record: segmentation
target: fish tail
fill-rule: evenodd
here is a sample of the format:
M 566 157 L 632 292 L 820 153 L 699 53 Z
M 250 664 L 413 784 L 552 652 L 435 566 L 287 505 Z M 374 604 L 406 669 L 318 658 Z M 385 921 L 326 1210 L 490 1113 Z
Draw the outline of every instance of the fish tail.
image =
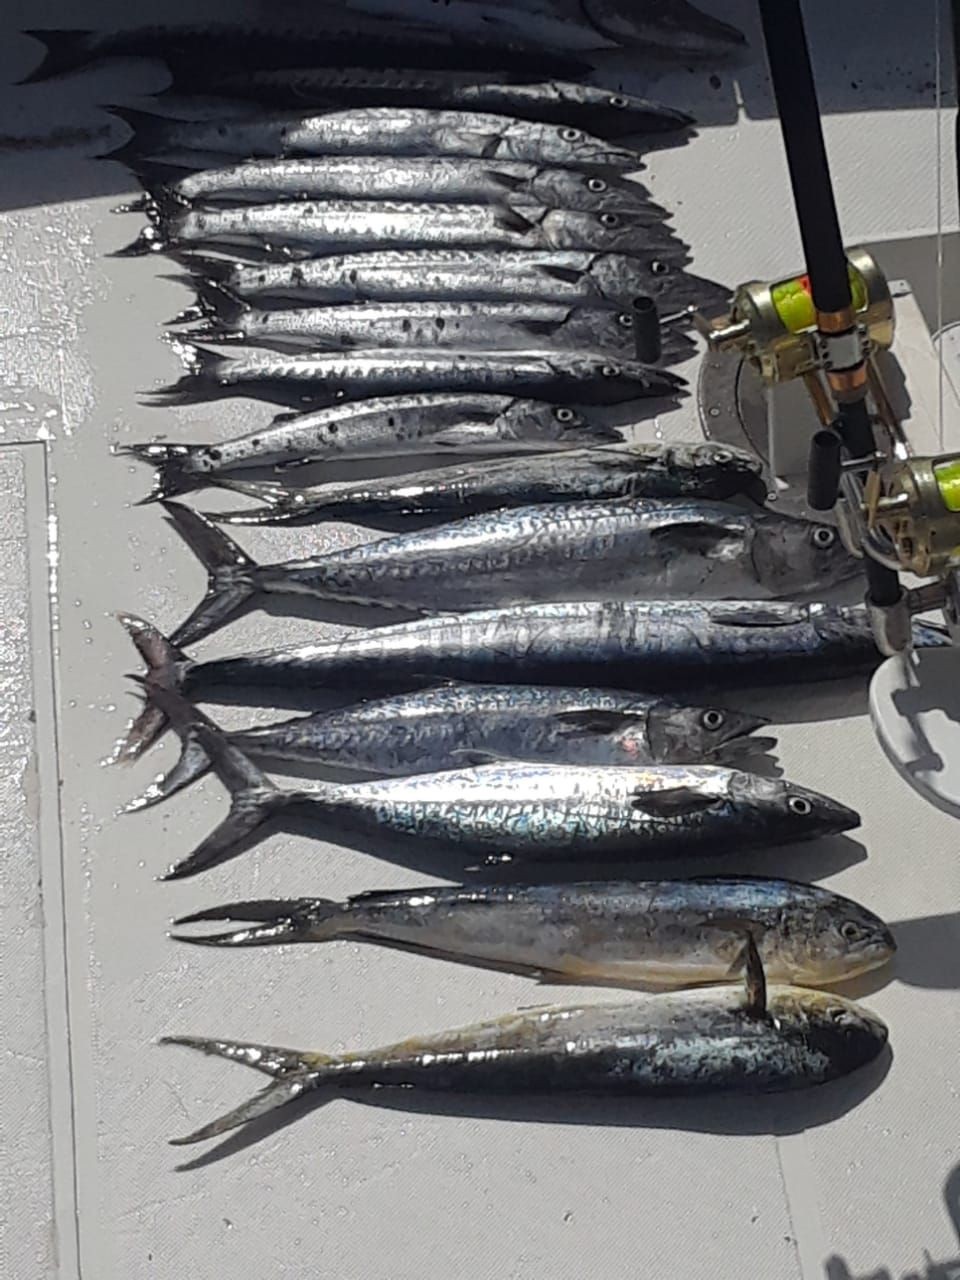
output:
M 136 759 L 161 736 L 168 723 L 166 713 L 152 700 L 156 688 L 180 690 L 191 660 L 165 636 L 151 624 L 132 614 L 120 613 L 118 617 L 148 667 L 143 681 L 147 700 L 143 710 L 133 723 L 111 757 L 111 762 L 129 762 Z
M 118 105 L 104 105 L 103 109 L 109 114 L 119 119 L 133 130 L 133 136 L 120 146 L 97 157 L 119 161 L 140 163 L 141 157 L 148 156 L 153 152 L 166 150 L 170 127 L 184 124 L 181 120 Z
M 182 258 L 183 272 L 168 274 L 165 278 L 190 285 L 197 294 L 197 301 L 180 312 L 166 323 L 170 325 L 180 325 L 214 317 L 229 325 L 236 325 L 252 308 L 228 287 L 225 282 L 230 279 L 234 268 L 232 263 L 225 259 L 207 258 L 199 254 Z
M 202 935 L 172 933 L 174 940 L 209 946 L 237 947 L 299 942 L 318 942 L 332 940 L 347 934 L 345 904 L 322 898 L 300 898 L 285 900 L 261 900 L 238 902 L 196 912 L 178 919 L 174 923 L 175 927 L 197 923 L 216 921 L 258 921 L 255 925 L 227 932 Z
M 185 375 L 174 384 L 148 393 L 151 404 L 182 405 L 200 402 L 224 395 L 223 387 L 225 383 L 220 374 L 224 367 L 229 364 L 229 357 L 218 352 L 175 338 L 169 342 L 185 366 Z
M 130 813 L 151 807 L 172 796 L 207 774 L 210 769 L 210 760 L 192 729 L 186 729 L 181 736 L 181 753 L 176 763 L 166 774 L 160 776 L 140 795 L 124 806 L 123 813 Z
M 57 30 L 42 30 L 30 29 L 23 33 L 42 43 L 45 55 L 37 67 L 17 83 L 22 84 L 35 83 L 65 75 L 82 67 L 90 60 L 89 39 L 92 33 L 88 30 L 73 29 Z
M 279 482 L 261 481 L 254 482 L 213 477 L 211 482 L 220 488 L 224 488 L 261 501 L 263 506 L 234 511 L 210 513 L 210 518 L 219 524 L 250 525 L 282 525 L 306 521 L 312 523 L 328 518 L 327 508 L 315 502 L 307 502 L 302 492 L 289 489 Z
M 131 456 L 156 468 L 154 485 L 149 495 L 140 501 L 139 505 L 162 501 L 202 487 L 208 478 L 190 468 L 190 462 L 203 446 L 184 444 L 158 443 L 152 442 L 114 446 L 113 453 L 118 456 Z
M 230 793 L 231 803 L 227 816 L 211 834 L 185 858 L 172 866 L 161 878 L 165 880 L 184 878 L 221 862 L 249 843 L 254 835 L 295 797 L 296 793 L 280 791 L 254 763 L 229 741 L 228 737 L 195 706 L 178 693 L 168 689 L 156 688 L 152 696 L 180 735 L 192 734 L 209 759 L 212 769 Z
M 208 587 L 205 596 L 184 622 L 178 627 L 171 638 L 175 645 L 191 644 L 222 627 L 258 592 L 257 571 L 259 567 L 231 538 L 204 515 L 179 503 L 165 502 L 164 507 L 170 522 L 208 571 Z
M 162 230 L 152 221 L 140 231 L 133 241 L 119 249 L 113 251 L 105 256 L 115 258 L 126 258 L 142 256 L 162 252 L 169 246 Z M 152 217 L 150 206 L 144 205 L 145 211 Z
M 166 1036 L 159 1043 L 188 1047 L 210 1055 L 242 1063 L 272 1077 L 274 1082 L 237 1107 L 185 1136 L 171 1140 L 171 1145 L 185 1145 L 210 1139 L 261 1117 L 327 1082 L 329 1074 L 323 1069 L 336 1061 L 326 1055 L 254 1043 L 218 1040 L 189 1036 Z

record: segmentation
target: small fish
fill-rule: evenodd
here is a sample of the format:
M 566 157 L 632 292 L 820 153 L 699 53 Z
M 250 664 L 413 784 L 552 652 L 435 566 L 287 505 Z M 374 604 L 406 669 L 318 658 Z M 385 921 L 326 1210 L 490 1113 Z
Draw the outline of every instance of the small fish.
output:
M 158 220 L 167 219 L 187 208 L 252 203 L 294 202 L 298 210 L 306 200 L 369 201 L 378 200 L 428 203 L 538 205 L 586 212 L 621 211 L 653 206 L 647 190 L 641 184 L 614 174 L 507 161 L 493 162 L 456 157 L 332 156 L 300 159 L 254 160 L 226 167 L 193 171 L 153 160 L 132 166 L 149 194 L 141 200 L 122 207 L 123 211 L 144 211 Z
M 335 1056 L 268 1045 L 189 1036 L 168 1036 L 162 1041 L 245 1064 L 272 1077 L 272 1083 L 242 1104 L 184 1137 L 171 1140 L 176 1145 L 206 1141 L 263 1116 L 313 1091 L 395 1090 L 417 1089 L 493 1096 L 571 1093 L 646 1096 L 757 1094 L 817 1086 L 861 1070 L 881 1056 L 888 1039 L 886 1024 L 866 1009 L 837 995 L 786 986 L 765 987 L 762 981 L 747 987 L 747 995 L 728 986 L 635 998 L 628 1003 L 536 1008 L 452 1031 L 411 1038 L 387 1047 Z
M 212 75 L 210 90 L 231 99 L 248 99 L 277 108 L 305 107 L 338 109 L 396 106 L 470 110 L 574 126 L 604 138 L 683 131 L 693 125 L 693 118 L 683 112 L 624 92 L 584 84 L 559 81 L 519 82 L 515 79 L 482 78 L 481 72 L 369 69 L 358 67 L 306 67 L 297 69 L 259 70 L 243 74 Z M 168 93 L 178 89 L 175 81 Z
M 696 445 L 651 443 L 579 449 L 558 453 L 471 462 L 393 477 L 294 489 L 273 481 L 245 481 L 223 477 L 218 484 L 265 503 L 259 508 L 211 515 L 217 522 L 239 524 L 296 524 L 335 520 L 376 525 L 380 519 L 402 516 L 454 517 L 531 504 L 620 497 L 728 499 L 744 496 L 762 505 L 767 497 L 761 461 L 747 451 L 708 442 Z
M 162 879 L 180 879 L 208 869 L 264 837 L 263 828 L 297 819 L 349 846 L 387 840 L 415 842 L 418 848 L 431 846 L 454 857 L 476 856 L 500 863 L 518 858 L 547 862 L 575 859 L 632 861 L 651 857 L 761 850 L 847 831 L 861 824 L 858 813 L 835 800 L 782 779 L 770 779 L 720 765 L 663 765 L 619 768 L 502 762 L 409 777 L 392 777 L 350 784 L 314 783 L 309 789 L 281 790 L 200 711 L 173 690 L 154 687 L 149 695 L 178 731 L 194 736 L 211 761 L 212 770 L 231 794 L 229 815 L 191 853 L 169 868 Z
M 767 722 L 762 718 L 715 707 L 694 707 L 659 697 L 605 689 L 451 684 L 364 702 L 353 706 L 225 734 L 227 741 L 255 760 L 295 760 L 314 767 L 328 765 L 378 775 L 430 773 L 453 767 L 504 759 L 587 765 L 633 765 L 659 763 L 687 763 L 742 753 L 758 754 L 774 745 L 775 739 L 748 736 Z M 175 766 L 126 808 L 131 811 L 158 803 L 207 773 L 210 762 L 195 736 L 185 731 L 181 756 Z
M 217 630 L 262 594 L 279 594 L 435 614 L 545 601 L 663 599 L 784 598 L 829 589 L 862 573 L 860 561 L 848 553 L 835 528 L 766 511 L 688 499 L 667 501 L 627 498 L 527 506 L 484 513 L 423 530 L 399 534 L 309 559 L 260 565 L 202 514 L 175 502 L 164 504 L 170 521 L 209 572 L 207 594 L 171 638 L 176 645 L 189 645 Z
M 191 273 L 180 277 L 196 288 L 199 302 L 176 317 L 175 324 L 213 316 L 229 321 L 243 315 L 243 303 L 260 306 L 294 303 L 299 305 L 441 300 L 498 301 L 628 306 L 637 295 L 653 297 L 662 318 L 679 315 L 692 306 L 711 307 L 726 302 L 729 292 L 721 286 L 684 273 L 685 255 L 676 256 L 673 248 L 665 256 L 645 258 L 577 251 L 486 250 L 381 250 L 293 262 L 245 264 L 193 254 L 186 257 Z
M 24 32 L 43 45 L 44 59 L 19 83 L 35 83 L 76 72 L 109 58 L 150 57 L 167 62 L 178 88 L 207 92 L 211 75 L 238 74 L 280 67 L 357 65 L 372 69 L 397 66 L 428 70 L 461 70 L 519 74 L 528 77 L 577 77 L 592 72 L 592 63 L 583 58 L 548 50 L 542 46 L 532 49 L 510 41 L 468 38 L 462 33 L 410 21 L 399 23 L 366 17 L 337 5 L 311 5 L 310 23 L 278 24 L 260 28 L 224 23 L 184 26 L 162 25 L 110 31 L 35 29 Z
M 610 352 L 621 357 L 634 357 L 637 347 L 633 311 L 604 307 L 570 307 L 566 305 L 478 301 L 369 303 L 313 308 L 287 308 L 262 311 L 244 310 L 238 324 L 232 328 L 213 318 L 178 334 L 178 340 L 262 347 L 278 350 L 337 351 L 398 348 L 442 348 L 525 351 L 548 340 L 553 348 Z M 691 357 L 697 349 L 692 339 L 672 328 L 666 328 L 661 338 L 660 365 Z
M 438 247 L 516 248 L 629 252 L 675 255 L 687 252 L 665 224 L 661 207 L 639 202 L 627 211 L 580 212 L 529 204 L 519 208 L 502 205 L 450 204 L 379 200 L 326 201 L 286 202 L 204 210 L 185 209 L 155 220 L 116 256 L 199 249 L 226 249 L 256 257 L 313 258 L 345 251 Z
M 278 113 L 251 118 L 247 115 L 211 121 L 159 116 L 118 106 L 106 108 L 133 129 L 134 137 L 105 157 L 118 160 L 176 153 L 180 163 L 196 153 L 198 168 L 206 167 L 210 155 L 235 156 L 239 158 L 323 155 L 459 156 L 493 161 L 506 160 L 580 169 L 596 166 L 635 171 L 641 166 L 638 151 L 610 143 L 570 126 L 524 120 L 483 112 L 447 111 L 427 108 L 374 107 L 335 112 Z
M 188 372 L 176 385 L 151 393 L 150 404 L 186 404 L 238 394 L 304 407 L 326 408 L 341 401 L 432 392 L 521 396 L 561 403 L 614 404 L 641 398 L 675 398 L 686 385 L 684 378 L 662 369 L 597 353 L 531 350 L 523 352 L 398 349 L 369 349 L 360 353 L 288 354 L 252 349 L 242 354 L 227 354 L 183 342 L 171 343 Z
M 886 964 L 896 951 L 895 939 L 883 921 L 859 904 L 827 890 L 786 880 L 755 877 L 719 877 L 672 881 L 607 881 L 554 885 L 432 886 L 358 894 L 343 902 L 319 898 L 234 903 L 185 915 L 175 925 L 219 921 L 251 921 L 256 923 L 221 934 L 174 933 L 177 940 L 205 945 L 235 947 L 348 939 L 398 947 L 433 956 L 534 974 L 544 981 L 635 984 L 658 989 L 730 981 L 740 973 L 745 930 L 753 936 L 768 980 L 813 987 L 845 981 Z
M 531 605 L 427 618 L 352 633 L 326 642 L 197 661 L 175 647 L 154 626 L 131 614 L 119 618 L 147 665 L 146 686 L 178 689 L 193 697 L 228 699 L 241 689 L 352 690 L 360 697 L 378 691 L 408 689 L 443 680 L 521 684 L 614 685 L 623 688 L 681 692 L 786 686 L 858 675 L 871 671 L 882 661 L 864 608 L 768 601 L 697 602 L 692 601 L 603 601 Z M 166 716 L 150 702 L 118 746 L 116 759 L 135 759 L 165 730 Z M 913 622 L 913 643 L 916 648 L 941 647 L 950 642 L 936 624 Z
M 222 473 L 244 468 L 332 460 L 439 454 L 450 452 L 483 455 L 543 450 L 552 451 L 621 439 L 620 432 L 591 419 L 588 411 L 539 401 L 484 394 L 416 394 L 382 397 L 337 405 L 311 413 L 278 415 L 271 425 L 217 444 L 173 444 L 162 442 L 117 446 L 116 454 L 133 456 L 158 468 L 155 489 L 148 500 L 161 499 L 217 482 Z

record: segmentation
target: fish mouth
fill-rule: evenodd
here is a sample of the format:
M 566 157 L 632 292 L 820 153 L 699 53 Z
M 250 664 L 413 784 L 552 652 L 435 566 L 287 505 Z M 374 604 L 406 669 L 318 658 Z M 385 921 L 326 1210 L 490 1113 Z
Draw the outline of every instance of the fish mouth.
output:
M 742 760 L 772 752 L 778 744 L 778 739 L 772 735 L 754 735 L 751 727 L 731 732 L 729 737 L 714 747 L 708 754 L 711 759 L 719 757 L 728 762 Z M 761 720 L 760 725 L 768 722 Z

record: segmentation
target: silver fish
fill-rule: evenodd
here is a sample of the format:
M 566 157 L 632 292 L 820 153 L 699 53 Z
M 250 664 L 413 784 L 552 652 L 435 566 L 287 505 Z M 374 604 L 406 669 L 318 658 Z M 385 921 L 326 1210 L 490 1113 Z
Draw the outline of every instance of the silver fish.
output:
M 301 415 L 279 415 L 272 424 L 234 439 L 212 444 L 174 444 L 162 442 L 117 446 L 117 455 L 131 455 L 158 468 L 153 498 L 163 498 L 215 483 L 220 474 L 242 468 L 325 460 L 374 458 L 454 452 L 484 455 L 529 450 L 568 450 L 590 442 L 602 443 L 620 439 L 620 432 L 589 419 L 585 411 L 545 402 L 484 394 L 415 393 L 404 396 L 380 397 L 336 406 Z
M 476 515 L 433 528 L 395 535 L 305 560 L 260 565 L 205 516 L 178 503 L 165 504 L 171 522 L 206 568 L 210 579 L 205 597 L 173 635 L 174 644 L 189 645 L 217 630 L 262 593 L 300 596 L 427 613 L 452 613 L 522 603 L 588 600 L 600 595 L 610 600 L 665 599 L 783 598 L 825 590 L 861 574 L 860 561 L 850 555 L 833 527 L 763 511 L 692 499 L 665 501 L 630 498 L 527 506 Z
M 280 112 L 251 118 L 247 115 L 213 121 L 179 119 L 114 107 L 107 109 L 136 129 L 133 141 L 109 154 L 112 159 L 134 156 L 197 154 L 197 168 L 205 167 L 208 155 L 232 155 L 240 158 L 327 155 L 463 156 L 476 159 L 517 161 L 572 168 L 600 166 L 627 170 L 640 168 L 639 152 L 591 136 L 572 126 L 525 120 L 484 112 L 389 106 L 314 113 Z
M 459 246 L 658 253 L 667 252 L 676 241 L 664 222 L 660 206 L 639 203 L 627 211 L 580 212 L 529 204 L 519 208 L 502 205 L 436 204 L 381 200 L 329 201 L 243 205 L 235 208 L 178 211 L 147 226 L 132 243 L 114 256 L 135 256 L 142 253 L 203 248 L 226 248 L 256 256 L 265 254 L 287 258 L 313 258 L 344 251 Z
M 376 525 L 379 520 L 404 516 L 456 517 L 529 504 L 618 497 L 724 499 L 745 496 L 763 505 L 767 495 L 760 459 L 745 451 L 709 442 L 696 445 L 654 443 L 577 449 L 560 453 L 471 462 L 393 477 L 293 489 L 274 481 L 247 481 L 224 477 L 215 483 L 263 502 L 262 507 L 212 515 L 217 522 L 239 524 L 295 524 L 334 520 Z
M 175 318 L 180 323 L 212 314 L 227 317 L 222 290 L 208 291 L 207 280 L 219 283 L 242 300 L 263 305 L 276 302 L 306 304 L 435 300 L 494 300 L 595 305 L 601 303 L 625 305 L 638 295 L 653 297 L 663 318 L 681 312 L 693 305 L 710 307 L 728 300 L 727 289 L 684 272 L 685 255 L 672 246 L 669 252 L 641 257 L 579 251 L 490 250 L 461 249 L 385 250 L 283 263 L 234 264 L 225 260 L 189 255 L 190 274 L 183 277 L 198 290 L 199 303 Z
M 227 741 L 255 760 L 294 760 L 313 766 L 329 765 L 379 775 L 429 773 L 497 758 L 594 766 L 693 762 L 737 752 L 758 753 L 772 746 L 775 740 L 748 736 L 767 722 L 761 718 L 714 707 L 694 707 L 662 698 L 606 689 L 454 684 L 368 701 L 349 707 L 226 733 Z M 178 763 L 126 809 L 131 811 L 157 803 L 206 774 L 210 762 L 196 738 L 187 731 Z
M 244 312 L 238 324 L 232 328 L 213 318 L 182 332 L 177 338 L 216 344 L 239 344 L 283 350 L 340 351 L 369 348 L 442 348 L 525 351 L 546 341 L 558 349 L 605 351 L 632 358 L 637 350 L 633 311 L 604 307 L 570 307 L 566 305 L 478 301 L 371 303 L 313 308 L 291 308 Z M 666 364 L 692 355 L 696 349 L 692 339 L 668 327 L 661 338 L 660 362 Z
M 158 218 L 169 217 L 186 207 L 294 201 L 298 210 L 306 199 L 351 201 L 402 200 L 427 203 L 537 205 L 590 212 L 655 208 L 646 189 L 638 183 L 613 174 L 506 161 L 494 162 L 456 157 L 332 156 L 292 159 L 248 161 L 228 167 L 187 171 L 157 161 L 145 161 L 133 167 L 149 193 L 141 200 L 123 207 L 125 211 L 143 210 Z
M 187 1036 L 168 1036 L 164 1041 L 248 1065 L 272 1078 L 272 1083 L 244 1103 L 184 1137 L 172 1140 L 175 1146 L 207 1140 L 252 1121 L 308 1093 L 412 1088 L 494 1096 L 569 1093 L 656 1096 L 768 1093 L 820 1085 L 862 1069 L 881 1055 L 888 1039 L 887 1027 L 868 1010 L 839 996 L 797 987 L 775 986 L 757 996 L 726 986 L 636 998 L 628 1003 L 537 1008 L 452 1031 L 408 1039 L 387 1047 L 337 1056 L 260 1044 Z
M 178 88 L 209 92 L 210 76 L 262 67 L 333 66 L 361 65 L 375 70 L 385 66 L 440 70 L 455 69 L 536 76 L 576 77 L 590 73 L 593 64 L 583 58 L 545 49 L 542 42 L 532 48 L 509 39 L 470 38 L 463 32 L 413 21 L 397 22 L 362 15 L 341 5 L 313 5 L 306 25 L 302 20 L 255 26 L 213 22 L 200 25 L 157 25 L 110 31 L 36 29 L 25 32 L 44 46 L 44 60 L 20 83 L 34 83 L 73 72 L 105 59 L 136 56 L 163 59 L 172 72 Z
M 676 881 L 608 881 L 553 885 L 426 886 L 413 889 L 362 893 L 342 902 L 319 898 L 234 903 L 193 913 L 175 921 L 177 926 L 202 922 L 253 921 L 252 925 L 216 934 L 173 934 L 177 940 L 215 946 L 235 947 L 345 939 L 396 946 L 430 955 L 529 973 L 548 981 L 631 984 L 667 988 L 729 981 L 739 973 L 745 931 L 752 934 L 769 980 L 814 987 L 848 980 L 887 963 L 896 951 L 895 939 L 883 921 L 863 906 L 828 890 L 786 880 L 755 877 L 719 877 Z
M 324 107 L 335 109 L 388 105 L 464 109 L 576 126 L 606 139 L 635 134 L 674 132 L 689 128 L 694 122 L 687 113 L 623 92 L 584 84 L 559 81 L 520 82 L 515 79 L 484 77 L 481 72 L 368 69 L 360 67 L 307 67 L 296 69 L 260 70 L 239 74 L 213 75 L 210 89 L 230 99 L 248 99 L 276 107 Z
M 232 800 L 227 818 L 190 853 L 168 869 L 163 879 L 178 879 L 199 873 L 263 838 L 263 825 L 305 820 L 343 844 L 364 847 L 372 840 L 434 848 L 455 857 L 476 856 L 499 863 L 516 857 L 548 862 L 573 859 L 631 861 L 652 857 L 766 848 L 843 832 L 860 825 L 859 814 L 837 801 L 786 780 L 761 777 L 720 765 L 661 765 L 641 767 L 580 766 L 503 762 L 410 777 L 392 777 L 349 784 L 316 782 L 308 789 L 280 790 L 195 707 L 174 691 L 154 686 L 149 696 L 180 732 L 195 736 Z
M 371 690 L 405 689 L 446 679 L 496 683 L 614 685 L 621 688 L 682 691 L 786 686 L 871 672 L 881 660 L 865 609 L 779 602 L 591 601 L 565 604 L 540 604 L 421 619 L 385 627 L 358 630 L 325 642 L 197 661 L 176 648 L 152 625 L 128 613 L 119 617 L 147 665 L 147 685 L 182 689 L 188 696 L 231 700 L 241 689 L 348 690 L 367 696 Z M 154 705 L 149 705 L 118 747 L 117 758 L 134 759 L 162 733 L 167 717 Z M 914 621 L 913 644 L 920 649 L 949 643 L 940 627 Z
M 598 353 L 581 353 L 561 350 L 513 352 L 475 350 L 462 352 L 439 349 L 369 349 L 361 353 L 288 354 L 252 349 L 241 354 L 226 354 L 182 341 L 171 343 L 189 372 L 176 385 L 151 393 L 150 404 L 182 404 L 239 394 L 302 407 L 325 407 L 341 401 L 432 392 L 526 396 L 563 403 L 612 404 L 643 398 L 673 398 L 687 385 L 683 378 L 669 371 Z

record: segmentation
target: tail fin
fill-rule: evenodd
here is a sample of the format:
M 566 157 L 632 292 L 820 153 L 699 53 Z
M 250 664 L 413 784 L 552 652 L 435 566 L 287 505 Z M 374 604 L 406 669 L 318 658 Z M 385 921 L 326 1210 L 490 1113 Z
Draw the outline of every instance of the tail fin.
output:
M 266 1045 L 186 1036 L 167 1036 L 159 1043 L 184 1046 L 211 1055 L 242 1063 L 274 1078 L 275 1082 L 237 1107 L 184 1137 L 171 1140 L 171 1145 L 185 1145 L 213 1138 L 269 1113 L 311 1090 L 321 1086 L 328 1080 L 324 1068 L 336 1061 L 325 1055 Z
M 189 285 L 196 291 L 197 301 L 167 321 L 168 325 L 179 325 L 212 318 L 219 322 L 217 326 L 235 326 L 252 310 L 251 306 L 231 290 L 224 282 L 229 279 L 234 269 L 234 264 L 225 259 L 205 258 L 198 255 L 196 261 L 192 258 L 185 264 L 187 271 L 165 277 Z
M 226 736 L 197 708 L 179 694 L 163 688 L 156 688 L 152 696 L 180 735 L 191 733 L 209 758 L 212 768 L 231 795 L 231 805 L 228 815 L 212 833 L 188 856 L 172 866 L 161 879 L 168 880 L 184 878 L 214 865 L 239 851 L 238 846 L 247 843 L 252 835 L 286 806 L 296 794 L 278 790 L 261 770 L 227 740 Z
M 120 146 L 97 157 L 125 162 L 132 161 L 139 165 L 141 158 L 154 152 L 168 150 L 171 142 L 171 131 L 184 125 L 184 120 L 155 114 L 117 105 L 104 105 L 103 110 L 119 119 L 133 130 L 133 136 Z
M 186 371 L 183 377 L 170 386 L 147 392 L 150 404 L 177 405 L 194 403 L 230 394 L 226 383 L 220 376 L 221 371 L 231 362 L 229 356 L 175 338 L 169 343 L 181 360 Z
M 257 593 L 256 562 L 245 554 L 237 544 L 204 515 L 179 503 L 165 502 L 164 507 L 170 522 L 208 571 L 208 588 L 205 597 L 173 634 L 172 643 L 179 645 L 191 644 L 219 629 Z
M 44 57 L 37 67 L 18 83 L 23 84 L 35 83 L 62 76 L 79 69 L 97 58 L 90 48 L 91 31 L 78 29 L 56 30 L 40 30 L 30 29 L 23 33 L 40 42 L 44 47 Z
M 321 898 L 300 898 L 287 900 L 262 900 L 238 902 L 196 912 L 175 920 L 175 926 L 212 921 L 261 921 L 258 925 L 228 932 L 203 935 L 170 934 L 174 940 L 208 946 L 237 947 L 299 942 L 305 943 L 331 940 L 341 935 L 336 923 L 343 918 L 344 904 Z
M 226 477 L 211 477 L 211 482 L 219 488 L 229 489 L 245 496 L 261 500 L 264 505 L 244 510 L 211 513 L 210 518 L 219 524 L 254 525 L 269 525 L 274 526 L 297 523 L 301 521 L 312 523 L 328 518 L 328 513 L 322 504 L 310 498 L 306 491 L 289 489 L 280 482 L 232 480 Z
M 132 614 L 119 614 L 118 618 L 148 666 L 144 683 L 147 693 L 147 702 L 143 710 L 117 745 L 110 762 L 128 762 L 137 759 L 163 732 L 167 724 L 167 715 L 153 700 L 156 689 L 179 690 L 192 661 L 152 625 Z
M 140 231 L 135 239 L 125 246 L 106 255 L 112 258 L 125 258 L 141 256 L 163 252 L 168 246 L 165 236 L 158 226 L 152 223 Z
M 117 456 L 131 456 L 156 468 L 154 485 L 149 495 L 140 501 L 139 506 L 160 501 L 204 487 L 210 478 L 191 469 L 191 460 L 205 446 L 150 442 L 114 446 L 112 452 Z
M 175 765 L 164 775 L 158 776 L 142 794 L 124 806 L 123 813 L 130 813 L 151 807 L 175 794 L 208 773 L 211 767 L 209 757 L 200 744 L 193 729 L 185 729 L 181 736 L 181 754 Z

